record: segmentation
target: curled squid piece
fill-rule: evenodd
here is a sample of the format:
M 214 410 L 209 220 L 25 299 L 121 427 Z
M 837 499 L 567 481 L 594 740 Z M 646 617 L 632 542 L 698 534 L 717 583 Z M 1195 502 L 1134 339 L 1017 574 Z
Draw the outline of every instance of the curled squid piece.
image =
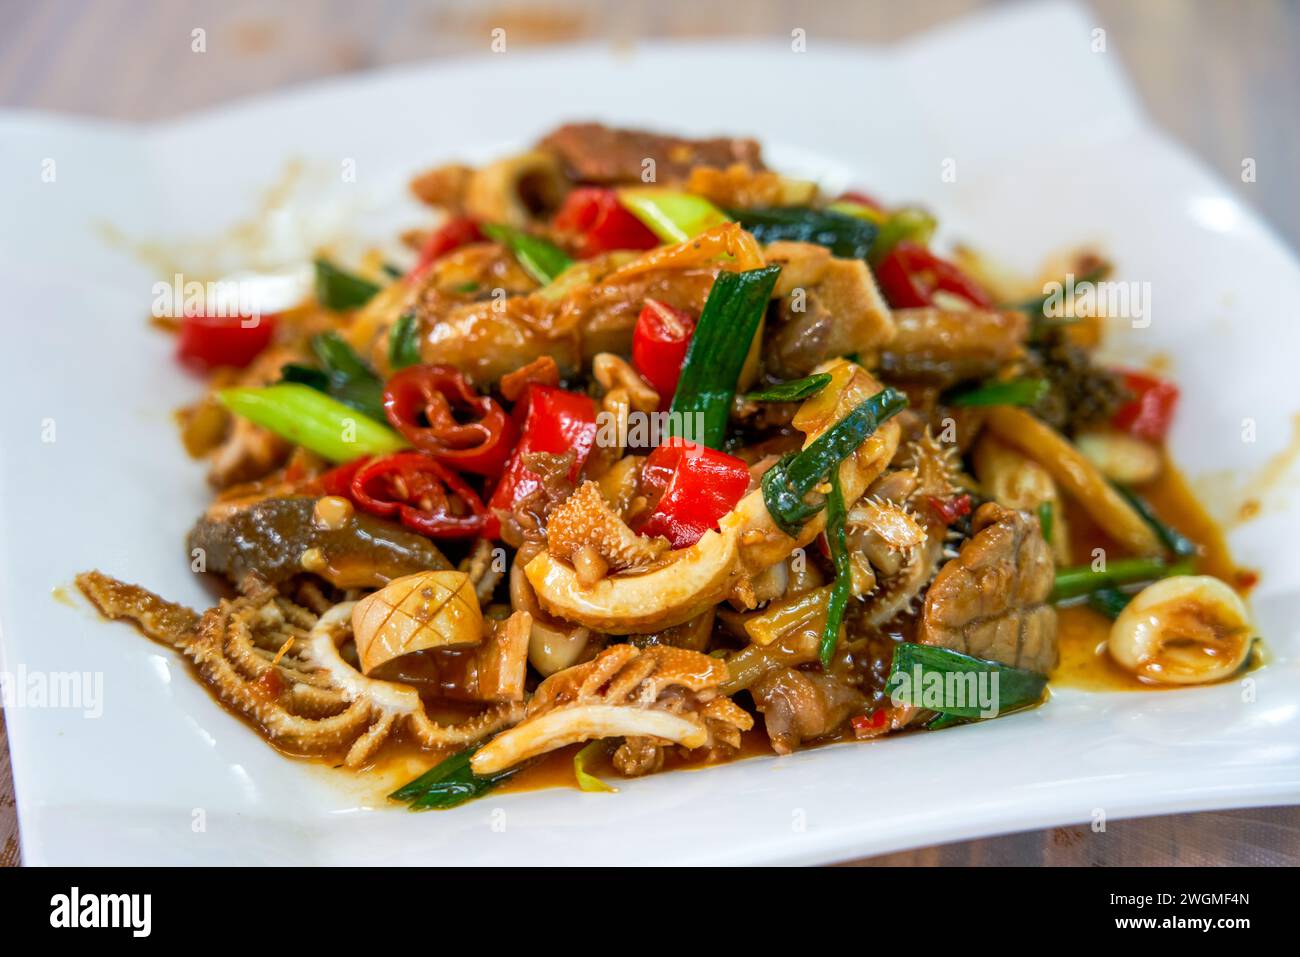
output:
M 761 488 L 753 490 L 720 520 L 718 531 L 708 530 L 694 546 L 669 551 L 648 565 L 610 574 L 593 581 L 583 579 L 574 565 L 550 549 L 540 552 L 524 569 L 542 607 L 552 614 L 610 634 L 634 634 L 660 630 L 694 618 L 721 600 L 733 596 L 743 607 L 754 607 L 755 582 L 771 568 L 814 540 L 826 524 L 824 510 L 809 520 L 794 538 L 779 529 L 768 511 Z M 840 358 L 818 368 L 833 375 L 832 382 L 821 392 L 803 403 L 793 422 L 805 435 L 805 447 L 882 387 L 865 369 Z M 840 464 L 839 480 L 847 502 L 854 503 L 885 469 L 897 450 L 900 430 L 894 421 L 886 421 Z
M 550 751 L 573 744 L 603 738 L 625 738 L 614 759 L 619 769 L 640 773 L 657 768 L 663 759 L 645 751 L 675 745 L 691 750 L 715 747 L 738 747 L 740 732 L 752 728 L 752 718 L 717 690 L 729 675 L 724 662 L 700 653 L 663 645 L 642 648 L 620 643 L 605 650 L 592 660 L 557 673 L 542 682 L 530 701 L 524 719 L 479 749 L 471 760 L 472 771 L 480 775 L 493 774 Z
M 1163 684 L 1198 684 L 1221 680 L 1238 671 L 1247 662 L 1254 635 L 1243 599 L 1220 579 L 1209 576 L 1172 576 L 1145 587 L 1124 609 L 1112 625 L 1107 647 L 1110 655 L 1116 662 L 1140 678 Z

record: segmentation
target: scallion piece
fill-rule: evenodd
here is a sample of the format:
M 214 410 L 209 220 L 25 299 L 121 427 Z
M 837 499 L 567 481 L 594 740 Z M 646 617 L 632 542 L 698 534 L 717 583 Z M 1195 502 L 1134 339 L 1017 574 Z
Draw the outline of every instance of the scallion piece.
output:
M 687 351 L 668 419 L 668 432 L 716 449 L 722 447 L 732 400 L 749 348 L 770 300 L 781 267 L 774 265 L 743 272 L 720 271 L 709 293 Z
M 285 382 L 263 388 L 229 388 L 216 392 L 218 399 L 233 412 L 333 462 L 346 462 L 361 456 L 386 454 L 405 447 L 407 443 L 398 433 L 331 397 L 301 383 Z
M 498 224 L 489 224 L 482 227 L 483 231 L 493 240 L 507 247 L 514 255 L 522 267 L 535 279 L 546 286 L 573 264 L 573 260 L 559 247 L 545 239 L 515 228 Z
M 826 622 L 819 645 L 819 659 L 824 669 L 830 668 L 851 587 L 851 567 L 845 536 L 846 508 L 837 468 L 831 468 L 829 474 L 830 490 L 826 499 L 827 520 L 825 532 L 836 575 L 828 601 Z
M 414 313 L 407 312 L 401 315 L 390 330 L 388 341 L 388 358 L 390 367 L 395 371 L 420 363 L 419 332 L 419 323 Z
M 842 461 L 857 450 L 861 445 L 881 424 L 906 407 L 908 401 L 904 395 L 891 387 L 886 388 L 865 400 L 821 435 L 803 451 L 789 455 L 767 470 L 761 481 L 765 504 L 775 523 L 789 536 L 797 536 L 804 523 L 820 511 L 825 503 L 808 503 L 804 498 Z
M 768 207 L 727 211 L 731 217 L 742 224 L 760 242 L 766 244 L 778 241 L 792 241 L 812 243 L 829 248 L 836 257 L 856 259 L 867 258 L 878 233 L 877 225 L 865 219 L 827 209 L 816 209 L 809 207 Z
M 1010 380 L 986 383 L 976 387 L 950 393 L 944 398 L 947 405 L 958 407 L 968 407 L 1002 405 L 1032 406 L 1045 396 L 1050 389 L 1049 380 L 1038 378 L 1022 378 Z
M 763 390 L 747 393 L 743 397 L 747 402 L 787 402 L 805 399 L 819 392 L 832 381 L 832 375 L 828 373 L 821 373 L 782 383 Z
M 477 776 L 470 767 L 470 759 L 480 746 L 476 745 L 448 757 L 423 774 L 389 795 L 390 799 L 408 804 L 411 810 L 449 809 L 481 796 L 519 771 L 522 766 L 517 766 L 489 776 Z
M 1037 513 L 1039 520 L 1041 533 L 1044 541 L 1050 545 L 1052 541 L 1053 528 L 1054 524 L 1054 510 L 1053 503 L 1049 501 L 1044 501 L 1038 506 Z
M 659 239 L 669 243 L 682 243 L 713 227 L 729 221 L 728 216 L 707 199 L 697 195 L 655 187 L 621 188 L 617 194 L 620 204 L 652 231 Z
M 886 690 L 895 705 L 910 705 L 937 712 L 950 718 L 974 719 L 995 717 L 1034 705 L 1042 699 L 1048 679 L 1043 674 L 959 653 L 945 648 L 902 641 L 895 648 Z M 950 719 L 930 726 L 940 727 L 952 724 Z
M 1055 575 L 1053 591 L 1049 600 L 1054 603 L 1086 595 L 1101 589 L 1130 583 L 1153 580 L 1190 571 L 1191 563 L 1185 560 L 1172 564 L 1160 557 L 1121 559 L 1107 563 L 1103 570 L 1095 570 L 1090 565 L 1070 567 L 1058 570 Z
M 358 308 L 369 302 L 372 297 L 380 291 L 381 286 L 339 269 L 326 259 L 318 258 L 314 260 L 315 274 L 315 289 L 317 298 L 322 305 L 331 310 L 342 311 Z
M 932 237 L 937 225 L 935 218 L 925 210 L 915 207 L 901 207 L 889 213 L 879 228 L 878 233 L 870 251 L 869 260 L 872 265 L 877 265 L 884 260 L 899 242 L 906 241 L 927 245 Z

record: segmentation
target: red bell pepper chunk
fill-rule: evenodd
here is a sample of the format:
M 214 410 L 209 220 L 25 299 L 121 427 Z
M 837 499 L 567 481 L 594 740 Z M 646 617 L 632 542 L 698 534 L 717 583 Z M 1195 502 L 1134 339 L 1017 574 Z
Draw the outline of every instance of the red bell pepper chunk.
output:
M 1145 373 L 1129 370 L 1116 370 L 1121 377 L 1126 390 L 1134 396 L 1114 413 L 1111 422 L 1113 426 L 1145 440 L 1158 443 L 1164 440 L 1175 412 L 1180 393 L 1176 385 Z
M 941 259 L 919 244 L 901 240 L 877 268 L 877 278 L 888 303 L 895 308 L 922 308 L 934 305 L 934 293 L 941 291 L 957 296 L 980 308 L 992 308 L 993 302 L 988 293 L 951 263 Z
M 515 406 L 512 414 L 520 436 L 488 503 L 489 515 L 484 535 L 497 538 L 501 532 L 495 510 L 509 511 L 520 501 L 541 487 L 541 478 L 524 466 L 523 457 L 530 453 L 541 452 L 561 454 L 573 449 L 575 457 L 569 476 L 575 482 L 594 445 L 597 429 L 595 404 L 589 396 L 537 383 L 530 383 L 522 399 Z
M 410 273 L 412 277 L 421 273 L 436 260 L 461 247 L 472 243 L 484 241 L 485 237 L 474 219 L 467 217 L 455 217 L 448 220 L 431 234 L 420 252 L 416 265 Z
M 658 237 L 620 204 L 614 190 L 594 187 L 582 187 L 570 191 L 552 223 L 558 231 L 580 235 L 577 255 L 584 259 L 615 250 L 642 250 L 654 248 L 660 244 Z
M 695 330 L 696 321 L 689 313 L 653 299 L 647 299 L 639 316 L 634 331 L 632 357 L 635 368 L 658 393 L 662 410 L 670 406 L 677 387 L 686 353 Z
M 178 357 L 185 364 L 204 370 L 222 366 L 241 368 L 247 366 L 271 341 L 275 328 L 275 317 L 271 315 L 256 317 L 221 317 L 201 315 L 185 315 L 181 322 Z
M 644 535 L 666 537 L 675 549 L 686 548 L 696 543 L 709 529 L 717 530 L 719 520 L 739 502 L 750 485 L 750 473 L 745 462 L 733 456 L 674 436 L 654 450 L 647 459 L 642 471 L 641 484 L 651 495 L 659 493 L 658 501 L 651 512 L 637 524 L 636 532 Z

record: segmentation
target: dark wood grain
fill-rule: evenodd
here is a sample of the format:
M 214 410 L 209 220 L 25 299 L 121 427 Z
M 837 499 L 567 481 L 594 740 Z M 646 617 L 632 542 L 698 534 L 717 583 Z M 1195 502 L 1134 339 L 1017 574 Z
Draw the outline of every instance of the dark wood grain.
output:
M 785 0 L 625 0 L 621 2 L 408 3 L 307 0 L 279 6 L 247 0 L 184 2 L 180 0 L 0 0 L 0 106 L 66 111 L 129 120 L 157 119 L 318 78 L 397 63 L 484 51 L 493 27 L 504 26 L 515 49 L 566 41 L 601 39 L 623 44 L 659 37 L 787 36 L 795 26 L 807 30 L 811 52 L 821 36 L 838 41 L 890 42 L 977 10 L 1001 5 L 995 0 L 935 0 L 910 4 L 891 0 L 821 0 L 818 4 Z M 1294 187 L 1295 159 L 1300 153 L 1300 4 L 1277 0 L 1096 0 L 1095 23 L 1108 31 L 1108 49 L 1120 58 L 1155 121 L 1191 148 L 1293 244 L 1300 244 L 1300 191 Z M 1277 808 L 1164 817 L 1114 823 L 1102 834 L 1087 828 L 1061 828 L 886 855 L 855 864 L 1300 864 L 1300 808 Z M 0 718 L 0 866 L 18 862 L 17 827 L 3 723 Z M 1244 158 L 1256 160 L 1256 182 L 1243 182 L 1239 173 Z M 191 51 L 192 30 L 206 30 L 206 53 Z M 1064 103 L 1060 115 L 1086 127 L 1087 117 L 1073 117 Z

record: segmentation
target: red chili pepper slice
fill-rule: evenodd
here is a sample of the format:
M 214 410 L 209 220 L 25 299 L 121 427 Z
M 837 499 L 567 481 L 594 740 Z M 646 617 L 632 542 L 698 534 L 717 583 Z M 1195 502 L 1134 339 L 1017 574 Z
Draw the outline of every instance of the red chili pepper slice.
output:
M 632 357 L 635 368 L 658 392 L 662 409 L 666 410 L 671 404 L 680 376 L 686 353 L 695 330 L 696 321 L 689 313 L 653 299 L 647 299 L 639 316 L 634 331 Z
M 658 500 L 649 514 L 637 524 L 636 532 L 649 536 L 663 535 L 676 549 L 692 546 L 710 529 L 717 529 L 719 520 L 732 509 L 745 493 L 750 483 L 750 473 L 745 462 L 733 456 L 674 436 L 652 452 L 643 466 L 641 484 L 651 497 L 658 495 Z
M 489 396 L 480 395 L 459 370 L 447 365 L 415 365 L 397 372 L 386 383 L 383 395 L 384 408 L 389 421 L 411 444 L 442 462 L 459 470 L 489 476 L 499 475 L 517 439 L 517 428 L 499 404 Z
M 536 452 L 560 454 L 572 449 L 576 456 L 568 477 L 575 482 L 594 444 L 597 431 L 596 412 L 593 400 L 588 396 L 537 383 L 530 383 L 521 401 L 514 406 L 513 416 L 520 438 L 488 503 L 491 510 L 485 534 L 496 538 L 501 533 L 495 510 L 509 511 L 521 500 L 541 487 L 541 478 L 523 466 L 523 456 Z
M 970 494 L 962 494 L 945 500 L 936 496 L 928 496 L 928 503 L 938 518 L 946 525 L 951 525 L 971 511 L 972 501 Z
M 275 328 L 275 315 L 255 317 L 221 317 L 201 315 L 185 315 L 181 322 L 178 350 L 178 357 L 182 362 L 204 370 L 222 366 L 241 368 L 247 366 L 271 341 Z
M 420 452 L 399 452 L 363 463 L 353 474 L 349 496 L 357 507 L 379 517 L 397 516 L 406 527 L 432 538 L 462 538 L 482 533 L 487 517 L 486 510 L 480 497 L 464 480 L 430 456 Z
M 888 720 L 888 713 L 886 709 L 882 708 L 867 714 L 854 716 L 850 720 L 855 736 L 860 738 L 870 736 L 872 732 L 885 727 Z
M 303 491 L 307 493 L 315 493 L 350 498 L 352 482 L 358 470 L 371 460 L 369 455 L 350 461 L 327 471 L 305 485 Z
M 1115 370 L 1121 375 L 1124 386 L 1134 397 L 1116 410 L 1111 421 L 1113 426 L 1149 441 L 1157 443 L 1163 441 L 1171 424 L 1180 394 L 1179 388 L 1174 384 L 1145 373 L 1129 370 Z
M 957 296 L 980 308 L 991 308 L 994 302 L 985 291 L 950 262 L 941 259 L 919 244 L 901 240 L 877 268 L 877 278 L 889 304 L 896 308 L 922 308 L 934 305 L 934 293 L 941 291 Z
M 482 233 L 476 220 L 468 217 L 455 217 L 448 220 L 432 233 L 421 250 L 416 264 L 409 275 L 413 277 L 421 273 L 435 261 L 458 248 L 472 243 L 484 241 L 486 237 Z
M 614 250 L 642 250 L 654 248 L 660 244 L 656 235 L 620 204 L 614 190 L 595 187 L 582 187 L 570 191 L 552 223 L 558 231 L 580 235 L 577 255 L 583 259 Z

